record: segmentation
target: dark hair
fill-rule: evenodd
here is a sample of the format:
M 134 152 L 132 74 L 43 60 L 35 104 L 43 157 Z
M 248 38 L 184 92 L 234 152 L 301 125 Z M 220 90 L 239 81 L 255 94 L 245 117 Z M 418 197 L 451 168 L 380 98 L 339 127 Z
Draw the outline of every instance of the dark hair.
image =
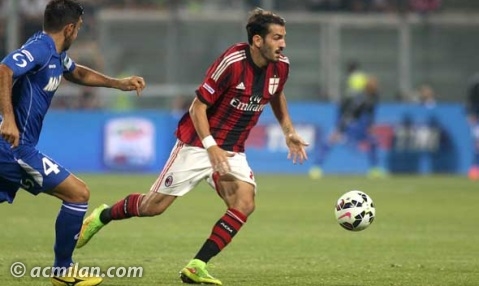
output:
M 44 12 L 44 18 L 43 29 L 48 32 L 56 32 L 60 31 L 63 27 L 69 24 L 75 24 L 80 18 L 83 14 L 83 7 L 75 0 L 51 0 L 47 5 Z
M 259 35 L 264 39 L 269 32 L 269 28 L 270 24 L 275 24 L 285 26 L 285 20 L 281 17 L 269 11 L 266 11 L 260 8 L 255 8 L 251 13 L 246 26 L 247 33 L 248 39 L 248 43 L 251 45 L 253 41 L 253 36 Z

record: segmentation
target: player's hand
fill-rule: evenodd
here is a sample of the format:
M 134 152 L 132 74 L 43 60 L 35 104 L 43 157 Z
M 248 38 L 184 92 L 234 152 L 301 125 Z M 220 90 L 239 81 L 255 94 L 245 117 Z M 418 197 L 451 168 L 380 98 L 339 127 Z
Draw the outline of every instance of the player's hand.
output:
M 235 153 L 228 152 L 222 149 L 219 146 L 215 145 L 210 147 L 207 150 L 209 157 L 211 163 L 213 168 L 214 172 L 218 172 L 221 176 L 228 174 L 231 170 L 228 160 L 228 157 L 233 157 Z
M 309 146 L 309 143 L 306 143 L 299 135 L 295 133 L 292 133 L 286 136 L 286 143 L 289 149 L 288 156 L 287 158 L 292 160 L 295 165 L 298 161 L 301 165 L 306 159 L 307 161 L 307 154 L 305 148 L 305 147 Z
M 12 149 L 18 146 L 19 144 L 19 140 L 20 134 L 18 128 L 14 119 L 10 119 L 6 117 L 5 117 L 0 125 L 0 136 L 11 145 Z
M 119 89 L 125 91 L 131 91 L 136 90 L 137 94 L 137 96 L 141 96 L 141 91 L 145 88 L 146 84 L 144 79 L 142 77 L 136 76 L 133 76 L 125 78 L 119 80 Z

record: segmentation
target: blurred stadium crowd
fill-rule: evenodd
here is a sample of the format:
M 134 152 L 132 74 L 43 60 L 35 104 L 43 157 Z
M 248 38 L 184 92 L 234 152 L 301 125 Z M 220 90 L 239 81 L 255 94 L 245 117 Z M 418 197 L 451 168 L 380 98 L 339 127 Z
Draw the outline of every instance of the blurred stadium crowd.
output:
M 266 2 L 271 3 L 272 8 L 278 10 L 300 10 L 323 11 L 340 11 L 357 12 L 380 11 L 388 11 L 409 10 L 413 11 L 436 10 L 441 8 L 443 4 L 448 8 L 467 9 L 470 5 L 466 2 L 474 2 L 465 0 L 304 0 L 300 1 L 294 0 L 274 0 Z M 265 1 L 259 0 L 246 0 L 242 1 L 228 0 L 83 0 L 82 3 L 86 6 L 97 9 L 107 8 L 128 9 L 168 9 L 169 7 L 178 5 L 184 7 L 192 9 L 228 9 L 244 5 L 251 7 L 255 7 L 264 5 Z M 17 0 L 24 13 L 31 15 L 41 12 L 47 0 Z M 0 3 L 5 3 L 9 1 L 3 0 Z
M 266 4 L 271 7 L 266 8 L 280 11 L 325 12 L 363 13 L 378 12 L 390 13 L 407 12 L 432 12 L 445 10 L 450 11 L 469 11 L 473 9 L 479 9 L 479 1 L 457 0 L 299 0 L 245 0 L 241 1 L 231 0 L 82 0 L 86 13 L 86 26 L 89 27 L 94 20 L 95 13 L 102 9 L 149 10 L 160 10 L 183 9 L 191 11 L 247 9 L 255 7 L 261 7 Z M 32 28 L 37 29 L 41 24 L 43 10 L 48 0 L 16 0 L 22 21 L 22 39 L 31 33 Z M 0 0 L 0 39 L 2 39 L 0 46 L 0 55 L 5 53 L 4 42 L 6 21 L 8 10 L 9 0 Z
M 459 0 L 245 0 L 241 1 L 235 0 L 80 0 L 85 9 L 84 24 L 75 47 L 70 52 L 71 56 L 80 62 L 101 70 L 105 67 L 107 59 L 101 55 L 99 44 L 100 32 L 97 15 L 103 10 L 140 11 L 188 11 L 189 13 L 247 11 L 253 7 L 262 7 L 282 12 L 295 12 L 313 15 L 317 13 L 339 13 L 359 15 L 369 15 L 406 13 L 423 15 L 428 14 L 440 14 L 444 12 L 456 12 L 479 11 L 479 1 Z M 19 34 L 18 41 L 23 42 L 33 33 L 41 28 L 44 7 L 49 0 L 0 0 L 0 55 L 4 56 L 7 52 L 7 23 L 11 4 L 16 2 L 19 18 Z M 394 95 L 388 95 L 389 100 L 427 103 L 436 102 L 436 92 L 445 93 L 439 86 L 435 86 L 421 80 L 413 85 L 413 90 L 407 94 L 402 94 L 398 92 Z M 112 107 L 105 106 L 105 102 L 99 101 L 93 89 L 81 88 L 78 100 L 62 97 L 57 97 L 54 102 L 54 107 L 63 108 L 85 108 Z M 365 72 L 382 73 L 377 69 L 389 64 L 388 70 L 392 71 L 388 77 L 384 74 L 379 77 L 381 83 L 388 83 L 391 87 L 396 79 L 395 71 L 398 67 L 392 66 L 386 59 L 376 65 L 371 72 L 368 67 L 368 57 L 364 60 L 358 59 L 365 64 Z M 314 94 L 315 99 L 324 100 L 331 99 L 330 93 L 324 91 L 324 81 L 307 90 L 295 90 L 294 94 Z M 426 29 L 418 31 L 428 36 L 419 47 L 427 54 L 431 44 L 435 41 L 434 35 L 439 32 L 443 35 L 442 30 Z M 290 49 L 287 54 L 294 59 L 297 70 L 307 66 L 301 63 L 301 56 L 295 56 L 294 52 L 304 55 L 309 52 Z M 315 67 L 319 71 L 304 70 L 300 72 L 318 78 L 325 72 Z M 425 70 L 434 65 L 428 60 L 415 59 L 415 63 L 420 63 Z M 387 34 L 379 34 L 379 42 L 392 39 Z M 344 69 L 346 62 L 354 58 L 341 59 L 341 68 Z M 115 105 L 129 106 L 126 101 L 116 101 Z M 394 53 L 394 50 L 381 49 L 383 53 Z M 352 45 L 343 43 L 341 48 L 346 49 Z M 175 78 L 189 78 L 180 73 Z M 170 106 L 177 106 L 177 101 L 172 101 Z M 306 58 L 306 62 L 314 62 L 314 59 Z M 389 61 L 395 57 L 388 54 Z M 459 34 L 452 30 L 450 34 Z M 363 53 L 368 52 L 363 47 Z M 304 35 L 300 33 L 299 38 Z M 296 86 L 302 85 L 298 82 Z

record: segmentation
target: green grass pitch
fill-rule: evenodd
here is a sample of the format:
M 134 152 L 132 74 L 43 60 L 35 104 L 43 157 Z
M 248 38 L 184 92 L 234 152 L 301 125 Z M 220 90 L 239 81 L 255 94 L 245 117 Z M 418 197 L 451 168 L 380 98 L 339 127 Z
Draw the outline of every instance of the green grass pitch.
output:
M 352 176 L 328 177 L 314 182 L 305 176 L 271 175 L 258 175 L 257 209 L 242 230 L 225 250 L 210 262 L 210 273 L 223 281 L 224 285 L 244 286 L 315 285 L 356 285 L 373 286 L 402 285 L 408 286 L 457 285 L 479 285 L 479 183 L 460 176 L 408 176 L 374 180 Z M 151 218 L 134 218 L 126 221 L 114 222 L 102 230 L 86 247 L 76 251 L 74 259 L 82 265 L 99 266 L 103 269 L 110 267 L 144 266 L 143 278 L 106 278 L 102 285 L 179 285 L 178 272 L 197 251 L 209 234 L 213 223 L 224 213 L 225 207 L 214 191 L 203 183 L 187 195 L 180 199 L 162 216 Z M 0 204 L 0 286 L 25 285 L 51 285 L 47 278 L 13 278 L 9 271 L 10 265 L 18 260 L 30 267 L 51 265 L 53 258 L 54 221 L 61 201 L 45 195 L 34 197 L 21 190 L 13 205 Z M 146 192 L 157 176 L 124 174 L 120 175 L 81 175 L 91 189 L 90 211 L 101 202 L 111 204 L 130 192 Z M 361 232 L 348 232 L 338 225 L 334 216 L 334 204 L 340 195 L 351 189 L 359 189 L 370 195 L 376 204 L 376 220 L 369 228 Z

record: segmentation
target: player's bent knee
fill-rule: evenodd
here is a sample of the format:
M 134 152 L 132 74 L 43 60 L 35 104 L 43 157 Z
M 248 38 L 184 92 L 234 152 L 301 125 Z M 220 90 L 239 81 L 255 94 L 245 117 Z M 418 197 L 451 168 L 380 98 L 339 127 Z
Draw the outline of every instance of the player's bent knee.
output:
M 250 186 L 248 186 L 248 190 L 245 194 L 239 201 L 240 204 L 243 209 L 243 213 L 248 216 L 252 214 L 254 212 L 255 208 L 255 200 L 254 189 Z
M 76 189 L 73 195 L 72 199 L 74 200 L 73 202 L 81 203 L 86 202 L 88 202 L 90 197 L 90 192 L 87 186 L 85 184 L 83 187 L 79 188 Z
M 80 203 L 88 202 L 90 197 L 90 192 L 88 187 L 84 181 L 80 180 L 76 180 L 75 183 L 73 190 L 71 193 L 71 198 L 73 201 L 71 202 Z
M 255 209 L 255 205 L 254 201 L 240 201 L 230 206 L 230 207 L 235 209 L 239 211 L 244 214 L 244 215 L 249 216 L 253 213 Z
M 89 200 L 90 194 L 88 189 L 78 189 L 74 192 L 72 193 L 67 196 L 56 196 L 67 202 L 74 203 L 87 203 Z
M 68 178 L 53 190 L 48 192 L 50 194 L 55 196 L 64 201 L 72 203 L 84 203 L 89 202 L 90 192 L 86 184 L 82 181 L 72 176 Z
M 243 213 L 248 216 L 249 216 L 253 213 L 255 209 L 255 205 L 254 202 L 249 203 L 251 204 L 246 204 L 244 207 Z

